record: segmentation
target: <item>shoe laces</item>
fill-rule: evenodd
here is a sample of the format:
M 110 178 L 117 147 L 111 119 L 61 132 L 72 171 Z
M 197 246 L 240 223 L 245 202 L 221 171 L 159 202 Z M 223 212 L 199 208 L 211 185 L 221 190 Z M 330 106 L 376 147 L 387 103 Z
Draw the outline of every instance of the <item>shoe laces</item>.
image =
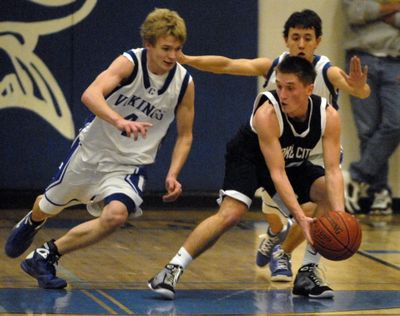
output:
M 180 266 L 176 265 L 167 265 L 166 269 L 168 270 L 164 278 L 164 283 L 168 284 L 173 287 L 175 287 L 179 279 L 181 274 L 182 274 L 183 270 Z
M 260 236 L 258 237 L 263 239 L 263 240 L 258 250 L 264 254 L 270 253 L 275 245 L 279 243 L 279 234 L 275 235 L 276 236 L 271 236 L 267 233 L 265 234 L 258 235 Z
M 58 261 L 53 261 L 55 262 L 49 261 L 46 262 L 48 269 L 52 272 L 50 273 L 54 276 L 56 276 L 56 265 L 58 265 Z
M 309 272 L 310 272 L 308 276 L 313 282 L 315 284 L 318 286 L 322 286 L 327 284 L 322 280 L 326 277 L 325 276 L 324 269 L 319 267 L 318 265 L 313 265 L 309 266 Z
M 50 264 L 54 266 L 58 265 L 58 262 L 60 257 L 54 254 L 50 254 L 48 258 L 49 265 Z
M 52 242 L 54 242 L 54 240 L 51 240 L 51 241 L 44 243 L 42 247 L 35 250 L 38 252 L 41 252 L 41 257 L 45 260 L 49 267 L 50 267 L 51 265 L 55 273 L 55 266 L 58 265 L 58 262 L 61 256 L 54 252 L 53 247 L 49 244 Z
M 20 220 L 20 222 L 15 226 L 19 227 L 21 224 L 26 225 L 33 226 L 33 224 L 31 220 L 30 215 L 32 212 L 32 211 L 28 213 L 25 217 Z
M 35 251 L 39 259 L 46 268 L 47 271 L 54 276 L 56 276 L 56 267 L 58 264 L 59 256 L 50 252 L 46 247 L 41 247 L 43 248 L 37 248 Z
M 46 221 L 46 219 L 42 221 L 39 223 L 34 224 L 34 223 L 31 218 L 32 211 L 30 211 L 20 222 L 18 225 L 19 226 L 21 224 L 32 226 L 36 230 L 40 229 L 44 224 Z
M 273 254 L 275 261 L 276 259 L 277 265 L 277 270 L 289 270 L 290 268 L 289 266 L 291 257 L 290 254 L 285 253 L 282 249 L 280 249 Z

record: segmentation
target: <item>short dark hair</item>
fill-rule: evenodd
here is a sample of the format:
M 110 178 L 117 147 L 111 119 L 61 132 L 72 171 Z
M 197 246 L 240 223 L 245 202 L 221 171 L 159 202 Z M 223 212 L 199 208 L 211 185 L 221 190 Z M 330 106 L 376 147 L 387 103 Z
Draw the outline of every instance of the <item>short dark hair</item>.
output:
M 309 61 L 304 58 L 297 56 L 293 56 L 287 55 L 279 64 L 276 68 L 276 72 L 278 73 L 291 74 L 295 74 L 304 85 L 313 84 L 315 80 L 316 76 L 316 72 L 313 65 Z
M 297 11 L 290 15 L 284 26 L 284 30 L 283 32 L 284 38 L 287 38 L 289 34 L 289 28 L 293 28 L 314 29 L 316 37 L 319 38 L 322 34 L 322 21 L 318 14 L 312 10 L 308 9 L 304 9 L 303 11 Z

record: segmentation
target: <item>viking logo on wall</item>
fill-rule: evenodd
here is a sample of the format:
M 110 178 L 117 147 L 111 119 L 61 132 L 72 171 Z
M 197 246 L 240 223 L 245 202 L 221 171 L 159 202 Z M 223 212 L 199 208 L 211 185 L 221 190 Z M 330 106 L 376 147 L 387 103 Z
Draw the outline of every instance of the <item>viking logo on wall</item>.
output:
M 63 136 L 68 139 L 73 139 L 75 135 L 74 123 L 72 117 L 71 112 L 64 95 L 56 79 L 44 62 L 35 52 L 39 37 L 58 32 L 73 26 L 86 18 L 96 5 L 97 0 L 87 0 L 77 11 L 61 18 L 40 21 L 26 22 L 5 21 L 0 23 L 0 59 L 1 63 L 0 74 L 0 110 L 15 107 L 33 111 L 49 123 Z M 76 0 L 61 0 L 57 1 L 47 0 L 30 0 L 38 5 L 49 7 L 59 7 L 71 4 Z

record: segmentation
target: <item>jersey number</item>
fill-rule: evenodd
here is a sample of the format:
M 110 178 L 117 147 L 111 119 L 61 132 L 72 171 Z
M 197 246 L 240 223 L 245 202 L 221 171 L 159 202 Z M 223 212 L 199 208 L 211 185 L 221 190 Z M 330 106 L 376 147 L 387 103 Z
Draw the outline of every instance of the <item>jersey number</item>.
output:
M 123 119 L 131 121 L 136 121 L 138 118 L 138 116 L 134 114 L 131 114 L 127 116 Z M 126 136 L 127 138 L 127 135 L 125 131 L 121 133 L 122 136 Z

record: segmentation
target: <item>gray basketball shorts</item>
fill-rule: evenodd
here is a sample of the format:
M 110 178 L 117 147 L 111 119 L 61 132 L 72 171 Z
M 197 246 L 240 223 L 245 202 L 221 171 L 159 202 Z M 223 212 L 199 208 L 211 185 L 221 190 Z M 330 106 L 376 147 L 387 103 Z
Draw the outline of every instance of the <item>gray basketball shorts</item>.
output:
M 43 212 L 53 215 L 57 214 L 67 207 L 79 204 L 86 204 L 89 212 L 95 216 L 99 216 L 103 206 L 116 199 L 126 205 L 129 213 L 135 217 L 139 216 L 143 213 L 139 206 L 144 202 L 142 198 L 146 180 L 146 173 L 144 167 L 132 167 L 128 174 L 126 170 L 122 171 L 104 172 L 97 170 L 97 164 L 92 164 L 83 160 L 79 148 L 79 143 L 73 145 L 70 153 L 60 166 L 52 181 L 45 191 L 44 196 L 41 200 L 39 206 Z

